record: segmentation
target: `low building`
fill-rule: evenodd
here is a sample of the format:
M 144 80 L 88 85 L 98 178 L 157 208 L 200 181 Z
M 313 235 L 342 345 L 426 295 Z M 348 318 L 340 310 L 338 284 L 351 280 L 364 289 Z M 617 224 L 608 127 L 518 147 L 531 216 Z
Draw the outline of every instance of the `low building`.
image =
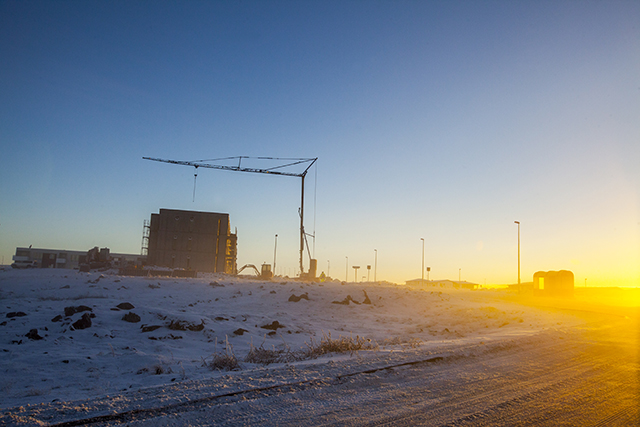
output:
M 533 274 L 533 289 L 535 293 L 551 296 L 560 297 L 572 297 L 574 293 L 574 276 L 572 272 L 567 270 L 562 270 L 558 271 L 539 271 Z
M 434 280 L 415 279 L 404 282 L 409 286 L 424 287 L 435 287 L 455 289 L 477 289 L 479 285 L 474 283 L 463 281 L 454 281 L 446 279 L 444 280 Z
M 231 274 L 235 274 L 237 270 L 237 234 L 232 234 L 230 230 L 229 214 L 219 213 L 164 209 L 160 209 L 158 214 L 152 214 L 149 226 L 148 251 L 148 265 L 205 272 L 217 272 Z
M 73 269 L 78 269 L 80 265 L 86 262 L 87 255 L 87 251 L 83 251 L 60 249 L 52 249 L 25 247 L 18 247 L 13 258 L 14 263 L 16 267 L 54 268 Z M 108 254 L 111 264 L 118 267 L 124 266 L 127 264 L 134 264 L 139 265 L 143 263 L 144 259 L 141 255 L 135 254 L 112 253 L 106 248 L 102 248 L 101 252 Z

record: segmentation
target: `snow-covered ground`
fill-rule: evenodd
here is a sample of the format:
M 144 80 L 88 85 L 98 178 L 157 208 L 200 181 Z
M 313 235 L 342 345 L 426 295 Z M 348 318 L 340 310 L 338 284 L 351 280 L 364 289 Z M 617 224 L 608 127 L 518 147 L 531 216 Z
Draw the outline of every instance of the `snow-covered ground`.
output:
M 448 351 L 465 351 L 523 336 L 533 337 L 542 331 L 577 322 L 577 318 L 509 302 L 504 291 L 478 290 L 417 289 L 393 284 L 323 282 L 311 283 L 275 278 L 271 281 L 216 275 L 193 279 L 125 277 L 105 272 L 80 273 L 68 270 L 5 270 L 0 271 L 0 410 L 20 406 L 147 393 L 161 386 L 167 391 L 192 388 L 202 380 L 221 388 L 241 379 L 244 387 L 263 384 L 284 368 L 288 369 L 290 379 L 304 380 L 303 376 L 291 372 L 322 372 L 339 364 L 366 367 L 393 356 L 400 362 L 408 357 L 426 357 Z M 301 355 L 312 348 L 319 349 L 323 340 L 336 342 L 343 338 L 366 349 L 354 352 L 332 353 L 306 359 Z M 290 356 L 290 360 L 268 365 L 244 361 L 252 349 L 273 350 L 268 354 Z M 240 370 L 226 371 L 211 368 L 216 356 L 236 356 Z

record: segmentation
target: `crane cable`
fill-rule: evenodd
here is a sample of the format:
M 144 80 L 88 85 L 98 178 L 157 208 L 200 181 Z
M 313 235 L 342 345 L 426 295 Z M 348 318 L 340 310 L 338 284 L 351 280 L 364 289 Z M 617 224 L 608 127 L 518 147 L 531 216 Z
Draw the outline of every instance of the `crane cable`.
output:
M 196 186 L 197 174 L 197 170 L 198 166 L 194 166 L 194 183 L 193 194 L 193 198 L 192 202 L 195 202 Z

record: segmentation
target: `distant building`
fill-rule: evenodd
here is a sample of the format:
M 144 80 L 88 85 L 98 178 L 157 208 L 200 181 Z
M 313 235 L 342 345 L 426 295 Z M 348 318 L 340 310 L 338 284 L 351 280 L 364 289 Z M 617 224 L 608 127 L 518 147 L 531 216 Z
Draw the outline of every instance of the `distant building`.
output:
M 533 282 L 522 282 L 519 284 L 508 284 L 507 286 L 509 291 L 513 291 L 515 292 L 529 294 L 533 292 Z
M 571 271 L 563 270 L 558 271 L 539 271 L 535 273 L 533 277 L 533 289 L 535 293 L 540 293 L 544 295 L 560 297 L 572 297 L 574 293 L 574 276 Z
M 235 274 L 237 270 L 237 235 L 230 232 L 229 214 L 166 209 L 160 209 L 158 214 L 152 214 L 149 226 L 148 253 L 147 264 L 164 267 L 175 268 L 205 272 L 218 272 L 230 274 Z
M 409 286 L 424 287 L 436 287 L 458 289 L 477 289 L 479 285 L 474 283 L 463 281 L 454 281 L 446 279 L 444 280 L 434 280 L 415 279 L 404 282 Z
M 86 263 L 87 251 L 81 251 L 61 249 L 50 249 L 26 247 L 18 247 L 13 258 L 15 266 L 19 268 L 51 268 L 78 269 L 80 264 Z M 128 263 L 139 264 L 143 263 L 143 256 L 136 254 L 130 254 L 112 253 L 106 248 L 102 248 L 99 252 L 106 253 L 113 266 L 124 266 Z

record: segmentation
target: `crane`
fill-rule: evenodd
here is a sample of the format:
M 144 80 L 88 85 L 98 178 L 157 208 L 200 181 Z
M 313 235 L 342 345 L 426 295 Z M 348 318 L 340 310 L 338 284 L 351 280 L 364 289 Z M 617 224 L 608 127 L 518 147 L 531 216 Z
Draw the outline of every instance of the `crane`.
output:
M 242 172 L 289 176 L 297 177 L 301 177 L 301 201 L 299 210 L 300 222 L 300 239 L 299 260 L 301 277 L 304 273 L 303 257 L 307 234 L 304 229 L 304 199 L 305 177 L 310 168 L 314 165 L 319 158 L 288 158 L 266 157 L 233 156 L 229 157 L 213 159 L 189 161 L 172 160 L 148 157 L 142 157 L 147 160 L 172 164 L 190 166 L 194 167 L 196 171 L 199 167 Z M 279 162 L 275 166 L 267 168 L 258 168 L 242 167 L 242 159 L 266 160 Z M 305 169 L 301 173 L 289 172 L 283 169 L 297 165 L 306 165 Z M 238 160 L 237 166 L 233 166 L 216 164 L 210 162 L 219 162 L 233 160 Z M 311 260 L 311 254 L 307 243 L 307 250 Z

